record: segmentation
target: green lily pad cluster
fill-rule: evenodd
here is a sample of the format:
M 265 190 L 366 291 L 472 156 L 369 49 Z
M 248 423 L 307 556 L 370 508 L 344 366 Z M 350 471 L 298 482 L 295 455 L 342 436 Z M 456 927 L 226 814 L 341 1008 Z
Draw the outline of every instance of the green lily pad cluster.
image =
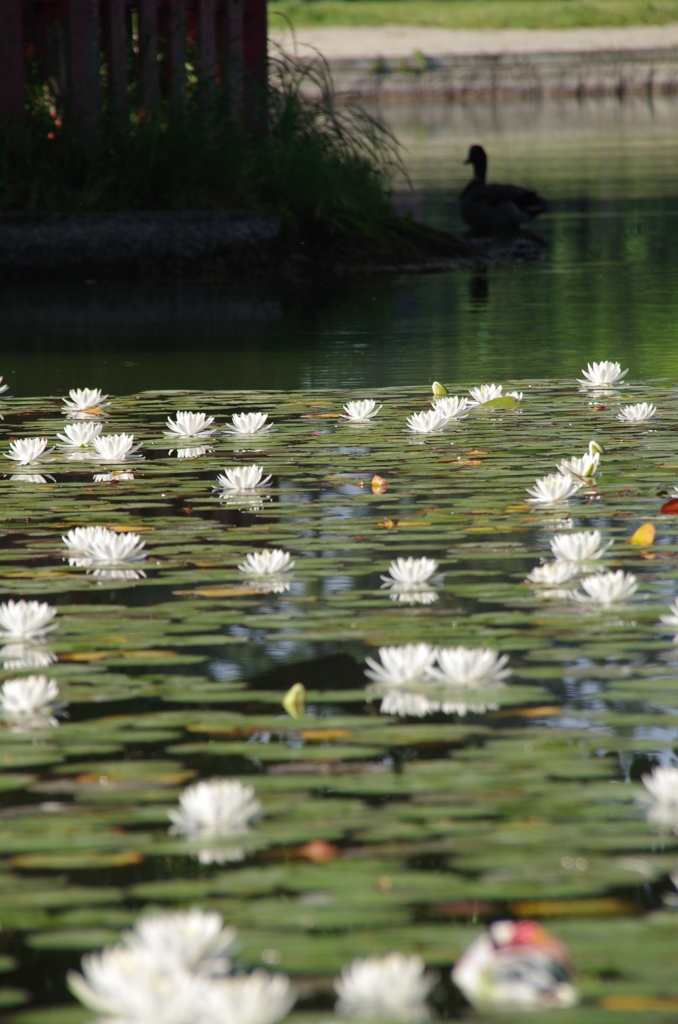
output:
M 22 472 L 3 458 L 2 599 L 46 600 L 56 607 L 58 627 L 36 646 L 54 657 L 44 669 L 16 667 L 17 655 L 1 648 L 2 681 L 39 671 L 56 680 L 69 713 L 49 729 L 19 729 L 0 723 L 0 972 L 0 998 L 14 1024 L 58 1024 L 89 1019 L 68 996 L 62 979 L 84 952 L 108 944 L 147 907 L 214 907 L 238 929 L 246 967 L 270 965 L 304 979 L 294 1020 L 329 1020 L 334 998 L 331 980 L 351 958 L 397 949 L 420 954 L 443 979 L 431 998 L 443 1017 L 461 1003 L 447 982 L 447 970 L 486 922 L 501 916 L 541 918 L 573 950 L 583 1004 L 564 1013 L 568 1021 L 625 1020 L 640 1005 L 647 1020 L 672 1012 L 678 920 L 672 901 L 678 838 L 670 826 L 647 821 L 640 776 L 654 764 L 672 764 L 678 740 L 678 656 L 671 627 L 659 621 L 678 591 L 678 531 L 660 509 L 678 478 L 675 438 L 678 398 L 669 385 L 630 383 L 601 402 L 570 382 L 522 381 L 523 399 L 484 403 L 436 434 L 412 435 L 405 422 L 430 399 L 430 388 L 377 389 L 367 397 L 343 391 L 148 393 L 115 398 L 100 412 L 106 433 L 133 433 L 141 458 L 110 467 L 110 480 L 94 480 L 101 466 L 57 448 L 48 464 Z M 412 680 L 399 690 L 431 701 L 386 701 L 371 689 L 364 662 L 385 645 L 490 648 L 508 657 L 512 674 L 499 685 L 464 689 Z M 243 839 L 239 860 L 203 863 L 189 839 L 171 834 L 169 814 L 186 785 L 218 776 L 253 784 L 263 815 Z M 595 528 L 611 543 L 603 568 L 635 574 L 639 587 L 629 599 L 603 608 L 524 582 L 535 566 L 550 559 L 554 534 Z M 78 526 L 138 533 L 144 542 L 143 576 L 114 575 L 70 563 L 62 537 Z M 593 437 L 604 451 L 595 475 L 562 504 L 538 508 L 526 502 L 527 487 L 585 449 Z M 55 438 L 65 422 L 58 398 L 6 399 L 0 429 L 0 456 L 17 436 Z M 434 600 L 408 603 L 381 579 L 395 559 L 435 559 Z M 179 409 L 215 417 L 204 453 L 182 458 L 164 430 Z M 256 463 L 271 480 L 249 491 L 222 493 L 217 475 Z M 289 551 L 295 564 L 279 574 L 250 574 L 238 568 L 251 552 Z M 236 413 L 265 412 L 274 430 L 245 437 L 226 430 Z M 653 401 L 659 414 L 631 428 L 615 418 L 622 401 Z M 368 397 L 382 407 L 363 423 L 339 418 L 345 403 Z M 298 682 L 306 691 L 306 710 L 292 718 L 282 698 Z M 654 544 L 630 543 L 639 525 L 656 524 Z

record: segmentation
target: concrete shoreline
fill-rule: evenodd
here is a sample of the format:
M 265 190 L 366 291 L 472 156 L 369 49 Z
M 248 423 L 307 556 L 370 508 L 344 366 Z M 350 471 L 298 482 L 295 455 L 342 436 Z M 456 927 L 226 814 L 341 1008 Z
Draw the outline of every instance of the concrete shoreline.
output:
M 678 92 L 678 23 L 668 25 L 597 29 L 545 30 L 455 31 L 423 27 L 393 25 L 376 28 L 310 28 L 273 32 L 272 39 L 284 51 L 307 59 L 318 53 L 327 60 L 339 98 L 349 97 L 371 102 L 410 102 L 423 99 L 455 100 L 465 102 L 558 96 L 651 95 Z

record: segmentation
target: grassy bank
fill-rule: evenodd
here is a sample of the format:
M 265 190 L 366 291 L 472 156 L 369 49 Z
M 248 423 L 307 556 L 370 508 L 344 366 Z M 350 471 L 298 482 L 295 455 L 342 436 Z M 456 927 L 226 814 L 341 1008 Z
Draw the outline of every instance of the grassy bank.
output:
M 582 27 L 660 25 L 678 21 L 678 0 L 269 0 L 269 21 L 273 31 L 282 16 L 296 26 L 377 26 L 387 24 L 407 24 L 440 27 L 450 29 L 503 29 L 507 28 L 562 29 Z
M 279 214 L 284 225 L 282 245 L 273 252 L 252 253 L 239 267 L 228 264 L 223 273 L 247 272 L 250 267 L 273 272 L 310 274 L 327 269 L 348 273 L 352 268 L 431 263 L 464 255 L 469 249 L 451 235 L 418 225 L 393 213 L 390 202 L 391 183 L 403 173 L 396 141 L 384 127 L 359 108 L 335 107 L 326 64 L 320 58 L 300 59 L 271 55 L 266 127 L 261 116 L 244 126 L 213 105 L 206 110 L 198 92 L 190 96 L 184 116 L 161 106 L 151 120 L 133 119 L 124 131 L 105 119 L 98 138 L 86 137 L 71 126 L 68 109 L 60 109 L 42 87 L 35 90 L 25 125 L 0 129 L 0 212 L 86 211 L 239 210 Z M 322 99 L 311 102 L 301 94 L 301 85 L 312 77 Z
M 161 107 L 150 121 L 135 119 L 123 130 L 105 120 L 98 140 L 82 136 L 72 125 L 67 111 L 56 107 L 54 97 L 45 97 L 44 89 L 36 90 L 25 125 L 0 131 L 0 210 L 252 209 L 279 213 L 291 224 L 321 220 L 369 232 L 374 222 L 388 215 L 390 180 L 399 167 L 397 145 L 386 129 L 359 109 L 334 108 L 326 67 L 320 59 L 305 61 L 272 56 L 266 131 L 259 120 L 244 126 L 230 117 L 227 109 L 205 109 L 198 94 L 189 97 L 186 115 L 179 116 L 168 107 Z M 324 98 L 312 104 L 300 94 L 303 79 L 313 77 Z

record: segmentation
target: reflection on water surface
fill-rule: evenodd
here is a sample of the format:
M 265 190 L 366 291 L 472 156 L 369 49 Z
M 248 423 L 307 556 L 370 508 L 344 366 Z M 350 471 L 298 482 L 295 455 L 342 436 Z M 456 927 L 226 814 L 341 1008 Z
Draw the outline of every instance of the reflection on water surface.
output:
M 661 620 L 676 595 L 676 530 L 659 508 L 675 483 L 675 389 L 629 375 L 617 391 L 527 379 L 522 400 L 501 396 L 424 436 L 407 431 L 407 417 L 431 402 L 428 386 L 371 390 L 381 410 L 363 425 L 339 419 L 343 406 L 363 391 L 158 394 L 115 395 L 100 413 L 106 433 L 128 432 L 140 446 L 132 477 L 97 481 L 99 458 L 90 448 L 74 463 L 65 449 L 51 454 L 46 483 L 3 479 L 3 598 L 47 601 L 58 610 L 3 638 L 3 681 L 45 673 L 59 685 L 40 713 L 4 712 L 0 729 L 2 973 L 1 995 L 17 1024 L 89 1020 L 68 998 L 63 977 L 85 951 L 115 942 L 143 908 L 193 906 L 218 909 L 238 930 L 242 968 L 272 964 L 300 980 L 300 1017 L 312 1024 L 332 1019 L 332 978 L 353 958 L 396 949 L 417 954 L 442 974 L 431 1000 L 444 1017 L 462 1007 L 447 970 L 487 920 L 541 918 L 574 952 L 583 1003 L 572 1020 L 608 1019 L 606 1006 L 664 996 L 674 981 L 676 831 L 668 806 L 646 798 L 639 776 L 654 765 L 671 765 L 677 740 L 674 626 Z M 186 786 L 216 776 L 252 784 L 263 815 L 237 835 L 172 830 L 171 817 Z M 602 450 L 597 468 L 567 501 L 529 505 L 527 488 L 565 459 L 583 454 L 593 436 Z M 11 438 L 63 434 L 63 406 L 57 398 L 3 400 L 2 451 Z M 209 450 L 193 459 L 178 459 L 164 430 L 179 408 L 216 417 Z M 582 530 L 600 532 L 560 582 L 525 581 L 538 565 L 583 549 Z M 269 482 L 223 495 L 215 480 L 226 468 L 249 467 L 255 457 Z M 245 439 L 224 429 L 241 411 L 266 411 L 275 430 Z M 650 421 L 627 425 L 617 419 L 620 408 L 643 400 L 658 407 Z M 306 711 L 293 718 L 283 710 L 283 696 L 299 682 L 306 688 Z M 585 583 L 620 571 L 631 585 L 609 602 L 610 587 Z M 631 541 L 638 525 L 654 522 L 657 537 Z M 292 555 L 290 559 L 253 556 L 274 547 Z M 67 532 L 96 526 L 117 533 Z
M 660 620 L 676 597 L 678 540 L 672 516 L 658 513 L 676 485 L 675 424 L 674 354 L 673 100 L 656 105 L 429 110 L 418 125 L 399 110 L 396 128 L 407 144 L 415 192 L 399 198 L 433 223 L 456 223 L 455 197 L 470 139 L 485 143 L 497 175 L 533 184 L 553 202 L 538 225 L 550 253 L 538 264 L 432 276 L 345 282 L 332 288 L 104 286 L 2 292 L 3 372 L 15 397 L 1 401 L 0 457 L 14 438 L 63 434 L 65 419 L 58 395 L 75 386 L 100 386 L 112 396 L 103 431 L 132 433 L 143 458 L 110 466 L 53 452 L 54 461 L 5 471 L 2 488 L 3 600 L 25 598 L 56 605 L 58 629 L 34 639 L 2 638 L 2 681 L 43 673 L 56 680 L 66 713 L 0 726 L 0 1004 L 12 1009 L 12 1024 L 76 1024 L 91 1018 L 66 995 L 63 978 L 84 952 L 115 941 L 145 907 L 216 907 L 239 931 L 243 968 L 272 964 L 300 981 L 299 1022 L 332 1020 L 332 978 L 353 958 L 396 949 L 419 954 L 441 977 L 431 997 L 435 1012 L 449 1018 L 465 1006 L 447 971 L 488 920 L 536 917 L 573 950 L 583 1005 L 566 1016 L 583 1024 L 674 1007 L 676 818 L 642 798 L 641 773 L 675 761 L 678 736 L 675 628 Z M 215 776 L 252 783 L 264 814 L 236 846 L 203 848 L 168 830 L 184 787 Z M 491 649 L 508 657 L 509 677 L 476 685 L 453 680 L 455 654 L 430 655 L 435 675 L 366 676 L 366 656 L 383 665 L 380 648 L 408 644 Z M 523 398 L 482 406 L 433 435 L 413 436 L 406 417 L 429 406 L 434 378 L 459 395 L 479 383 L 520 381 Z M 140 534 L 144 556 L 136 565 L 69 561 L 62 536 L 75 527 L 99 525 Z M 548 508 L 528 504 L 526 489 L 596 439 L 603 449 L 598 470 L 568 502 Z M 537 566 L 552 563 L 554 536 L 598 529 L 609 550 L 556 585 L 525 581 Z M 191 458 L 179 458 L 165 421 L 179 410 L 213 415 L 218 432 Z M 620 571 L 636 576 L 637 590 L 610 606 L 582 600 L 586 575 Z M 630 371 L 620 391 L 583 391 L 575 381 L 591 359 L 619 359 Z M 295 564 L 282 578 L 252 578 L 238 569 L 250 553 L 275 547 L 291 552 Z M 220 495 L 216 475 L 255 462 L 273 479 L 251 493 Z M 437 561 L 422 586 L 382 586 L 393 560 L 414 557 Z M 223 434 L 235 412 L 268 412 L 276 431 L 246 438 Z M 346 401 L 367 398 L 384 406 L 372 421 L 355 425 L 338 419 Z M 625 424 L 615 418 L 623 404 L 655 402 L 658 414 L 645 423 Z M 294 719 L 282 710 L 283 695 L 297 682 L 307 689 L 307 714 Z M 631 542 L 643 523 L 656 525 L 655 541 Z
M 490 178 L 531 184 L 549 199 L 551 210 L 534 224 L 549 247 L 545 259 L 535 264 L 418 277 L 376 278 L 288 287 L 258 283 L 221 286 L 142 287 L 98 284 L 70 288 L 0 289 L 0 327 L 3 339 L 3 372 L 17 394 L 54 393 L 90 378 L 115 394 L 152 388 L 289 388 L 390 386 L 436 379 L 474 383 L 477 379 L 574 376 L 589 359 L 620 358 L 635 372 L 667 377 L 676 373 L 674 346 L 678 241 L 675 169 L 678 165 L 678 98 L 658 97 L 649 102 L 636 99 L 493 106 L 390 108 L 385 112 L 405 147 L 413 191 L 399 187 L 395 202 L 428 223 L 461 229 L 455 202 L 469 171 L 462 164 L 471 141 L 482 141 L 490 156 Z

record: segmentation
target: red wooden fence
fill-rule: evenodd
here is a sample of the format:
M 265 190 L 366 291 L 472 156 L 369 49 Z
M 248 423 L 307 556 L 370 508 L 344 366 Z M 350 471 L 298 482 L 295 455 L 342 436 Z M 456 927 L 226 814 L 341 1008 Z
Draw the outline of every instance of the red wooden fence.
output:
M 29 64 L 62 102 L 66 113 L 95 133 L 106 100 L 121 123 L 126 123 L 130 114 L 130 76 L 137 77 L 142 116 L 151 117 L 162 95 L 180 108 L 185 101 L 187 85 L 187 52 L 190 46 L 195 54 L 201 96 L 208 105 L 221 89 L 227 93 L 233 117 L 261 117 L 261 106 L 253 102 L 254 96 L 264 96 L 266 80 L 267 34 L 266 0 L 0 0 L 0 121 L 21 120 L 24 116 Z M 110 95 L 102 96 L 102 78 Z

